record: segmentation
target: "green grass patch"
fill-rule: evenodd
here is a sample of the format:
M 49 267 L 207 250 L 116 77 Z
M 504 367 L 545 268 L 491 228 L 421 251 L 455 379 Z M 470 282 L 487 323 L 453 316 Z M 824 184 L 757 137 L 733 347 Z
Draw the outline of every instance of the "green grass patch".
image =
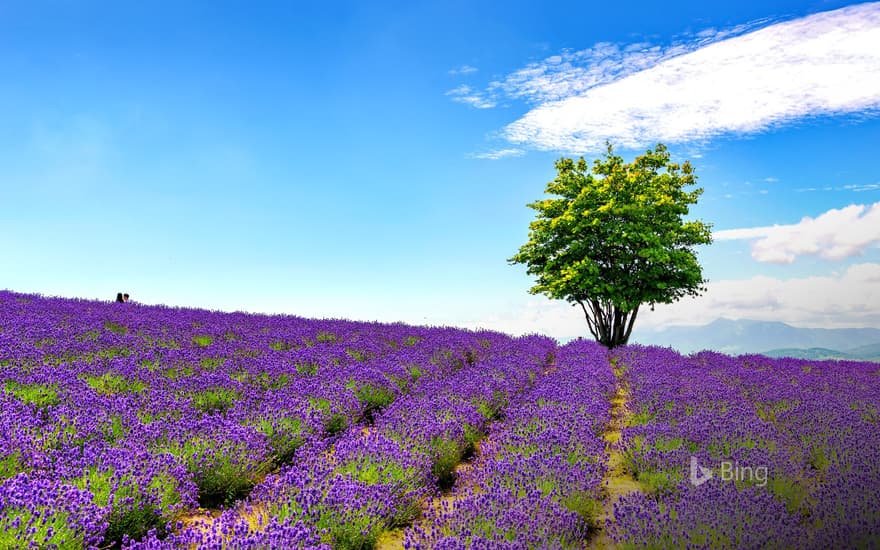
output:
M 417 382 L 425 373 L 424 369 L 418 365 L 410 365 L 407 367 L 407 371 L 412 379 L 413 382 Z
M 295 347 L 292 343 L 282 340 L 275 340 L 269 344 L 270 349 L 281 352 L 289 351 Z
M 170 453 L 186 466 L 198 488 L 198 500 L 201 507 L 212 508 L 220 506 L 228 506 L 248 494 L 256 483 L 257 479 L 270 469 L 271 463 L 258 464 L 253 462 L 246 447 L 227 444 L 218 444 L 217 439 L 196 437 L 183 441 L 172 441 L 161 443 L 155 447 L 156 451 Z
M 68 513 L 57 509 L 38 509 L 36 513 L 24 508 L 14 507 L 0 511 L 0 548 L 7 550 L 23 550 L 51 548 L 69 549 L 85 547 L 84 534 L 71 527 Z
M 110 417 L 109 421 L 102 424 L 101 429 L 103 435 L 103 439 L 109 443 L 113 443 L 122 440 L 129 430 L 125 426 L 120 415 L 119 414 L 115 414 Z
M 41 409 L 45 409 L 60 402 L 57 385 L 53 384 L 24 384 L 14 381 L 7 381 L 4 386 L 4 390 L 11 394 L 24 403 L 33 405 Z
M 316 338 L 317 342 L 326 343 L 335 343 L 337 340 L 337 336 L 334 334 L 326 331 L 322 331 L 317 334 Z
M 104 324 L 104 329 L 119 335 L 126 335 L 128 332 L 128 328 L 121 324 L 111 321 L 106 321 Z
M 386 457 L 379 457 L 368 455 L 360 455 L 336 467 L 335 472 L 352 478 L 368 485 L 388 485 L 390 490 L 398 491 L 411 489 L 415 489 L 419 482 L 419 471 L 414 467 L 406 467 Z M 400 527 L 408 524 L 417 517 L 420 510 L 418 501 L 412 501 L 395 512 L 394 516 L 390 519 L 388 527 Z
M 138 364 L 139 367 L 149 371 L 154 372 L 161 368 L 161 362 L 157 359 L 142 359 Z
M 355 393 L 364 408 L 363 414 L 368 417 L 391 404 L 395 400 L 396 395 L 391 389 L 381 386 L 366 383 L 356 388 Z
M 147 388 L 147 384 L 140 380 L 136 379 L 130 379 L 116 373 L 108 372 L 100 376 L 94 375 L 87 375 L 82 378 L 93 390 L 102 395 L 111 395 L 123 393 L 138 393 L 143 391 Z
M 335 435 L 342 432 L 348 428 L 349 422 L 346 416 L 339 412 L 331 412 L 330 403 L 326 398 L 310 398 L 310 405 L 312 409 L 324 413 L 323 429 L 327 435 Z
M 208 335 L 200 335 L 192 338 L 191 342 L 196 346 L 204 348 L 210 346 L 213 342 L 213 337 Z
M 757 416 L 763 420 L 769 422 L 777 423 L 778 415 L 781 413 L 792 409 L 798 404 L 795 402 L 791 402 L 787 400 L 778 400 L 780 401 L 763 402 L 755 404 Z
M 661 451 L 672 451 L 676 450 L 681 447 L 684 441 L 681 437 L 669 438 L 663 437 L 659 437 L 653 444 L 654 449 Z
M 767 485 L 768 489 L 776 498 L 784 503 L 789 513 L 804 512 L 803 506 L 806 502 L 808 497 L 808 491 L 806 487 L 791 478 L 783 476 L 770 478 Z
M 215 370 L 220 367 L 221 367 L 227 362 L 227 358 L 223 357 L 203 357 L 199 359 L 199 366 L 204 369 L 209 370 Z
M 183 378 L 188 378 L 192 376 L 194 372 L 194 368 L 190 365 L 182 364 L 170 367 L 164 371 L 164 375 L 171 380 L 177 381 Z
M 115 477 L 113 470 L 100 470 L 93 467 L 82 477 L 74 481 L 74 485 L 82 489 L 87 489 L 94 495 L 93 502 L 96 506 L 105 507 L 110 506 L 110 511 L 106 519 L 108 526 L 104 534 L 106 542 L 120 544 L 124 535 L 137 539 L 142 538 L 152 529 L 161 530 L 172 518 L 173 507 L 181 501 L 175 481 L 168 475 L 155 476 L 146 487 L 141 487 L 141 481 L 131 476 Z
M 0 481 L 6 479 L 24 471 L 24 466 L 21 460 L 20 452 L 16 450 L 0 459 Z
M 821 444 L 817 444 L 809 447 L 807 458 L 807 464 L 812 468 L 820 472 L 824 471 L 833 462 L 838 458 L 836 449 L 830 449 L 825 445 Z
M 249 379 L 250 373 L 246 370 L 235 370 L 229 374 L 230 378 L 238 382 L 243 383 Z
M 647 493 L 658 495 L 668 494 L 673 492 L 683 479 L 683 475 L 677 472 L 659 471 L 640 471 L 635 477 L 642 485 Z
M 482 397 L 476 399 L 474 403 L 479 413 L 488 421 L 493 421 L 501 418 L 508 402 L 507 398 L 503 393 L 496 391 L 490 400 Z
M 648 410 L 647 406 L 643 406 L 640 411 L 629 416 L 627 419 L 626 425 L 630 427 L 636 426 L 645 425 L 651 422 L 655 418 L 655 414 Z
M 446 438 L 436 437 L 432 439 L 430 446 L 430 453 L 432 461 L 432 472 L 436 477 L 441 488 L 449 488 L 454 484 L 455 478 L 455 469 L 461 460 L 465 452 L 460 443 Z
M 41 349 L 45 347 L 54 345 L 57 341 L 53 338 L 41 338 L 35 342 L 35 346 L 37 349 Z
M 132 353 L 130 349 L 119 346 L 113 346 L 111 347 L 105 348 L 97 352 L 98 353 L 93 356 L 104 360 L 112 360 L 112 359 L 129 357 Z
M 278 464 L 286 463 L 292 458 L 296 450 L 303 446 L 305 439 L 303 420 L 295 417 L 283 417 L 276 419 L 261 418 L 256 423 L 255 428 L 269 439 L 274 461 Z
M 224 413 L 231 408 L 240 395 L 238 391 L 220 387 L 217 387 L 191 393 L 190 395 L 194 409 L 206 414 L 217 413 Z
M 422 339 L 421 337 L 415 336 L 408 336 L 403 342 L 404 345 L 408 347 L 412 347 L 419 343 Z
M 298 373 L 304 376 L 314 376 L 317 372 L 318 368 L 318 364 L 313 362 L 300 362 L 296 364 L 295 368 Z
M 604 507 L 602 501 L 596 498 L 590 493 L 582 491 L 577 491 L 562 498 L 561 503 L 566 509 L 579 515 L 588 527 L 592 530 L 598 529 L 602 526 L 601 518 L 604 513 Z
M 76 336 L 76 341 L 78 342 L 93 341 L 97 341 L 100 335 L 100 330 L 90 330 Z
M 284 388 L 289 385 L 291 381 L 291 377 L 289 373 L 271 374 L 267 372 L 262 372 L 255 379 L 256 384 L 265 390 L 272 390 Z
M 355 360 L 361 362 L 366 361 L 371 358 L 371 354 L 365 351 L 358 350 L 350 348 L 346 349 L 346 353 Z

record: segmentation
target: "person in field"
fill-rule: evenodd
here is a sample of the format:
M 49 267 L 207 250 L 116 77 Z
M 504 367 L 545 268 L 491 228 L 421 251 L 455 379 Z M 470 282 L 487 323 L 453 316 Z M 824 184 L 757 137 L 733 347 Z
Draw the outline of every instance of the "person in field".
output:
M 116 300 L 114 300 L 118 303 L 122 303 L 125 301 L 123 293 L 119 292 L 118 294 L 117 292 Z
M 129 303 L 129 295 L 128 293 L 124 293 L 123 296 L 123 301 L 127 303 L 128 301 Z

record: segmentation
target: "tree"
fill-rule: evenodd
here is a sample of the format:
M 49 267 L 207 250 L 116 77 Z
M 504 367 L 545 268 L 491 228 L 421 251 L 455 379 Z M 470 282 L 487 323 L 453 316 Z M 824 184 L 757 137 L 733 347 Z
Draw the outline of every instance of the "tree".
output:
M 704 191 L 700 187 L 687 192 L 685 188 L 697 184 L 691 163 L 672 164 L 667 148 L 661 143 L 627 165 L 608 143 L 606 154 L 590 167 L 583 157 L 577 160 L 562 158 L 555 163 L 557 175 L 544 192 L 553 196 L 527 205 L 538 213 L 530 224 L 528 240 L 508 262 L 527 265 L 527 273 L 537 278 L 529 293 L 546 295 L 553 299 L 563 299 L 582 308 L 590 332 L 597 341 L 610 348 L 627 344 L 641 304 L 673 303 L 686 295 L 696 296 L 704 290 L 705 282 L 693 246 L 711 243 L 710 226 L 702 221 L 684 221 L 690 207 Z

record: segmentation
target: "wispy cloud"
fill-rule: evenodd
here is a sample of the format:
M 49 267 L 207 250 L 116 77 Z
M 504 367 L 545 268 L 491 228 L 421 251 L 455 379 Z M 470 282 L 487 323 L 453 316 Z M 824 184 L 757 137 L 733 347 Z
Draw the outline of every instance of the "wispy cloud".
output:
M 464 103 L 476 108 L 483 109 L 495 107 L 497 103 L 495 100 L 476 90 L 467 85 L 461 85 L 446 92 L 446 95 L 451 97 L 453 101 Z
M 880 201 L 871 205 L 851 205 L 841 209 L 831 209 L 815 218 L 805 217 L 799 222 L 795 224 L 718 231 L 713 234 L 715 240 L 752 240 L 751 253 L 755 261 L 782 264 L 791 263 L 801 256 L 816 256 L 828 260 L 840 260 L 861 254 L 871 245 L 880 243 Z
M 583 50 L 573 51 L 568 49 L 538 62 L 531 63 L 499 80 L 491 82 L 486 91 L 493 94 L 503 93 L 514 98 L 520 98 L 538 104 L 566 99 L 583 94 L 593 88 L 611 83 L 654 66 L 666 60 L 694 51 L 711 43 L 740 34 L 765 22 L 765 20 L 721 31 L 709 28 L 695 36 L 687 36 L 664 47 L 642 42 L 626 45 L 603 42 Z
M 515 145 L 573 153 L 599 151 L 607 140 L 625 147 L 640 147 L 659 141 L 670 143 L 700 142 L 718 135 L 755 133 L 812 116 L 852 113 L 872 113 L 880 109 L 880 17 L 880 1 L 816 14 L 785 22 L 760 21 L 727 30 L 709 29 L 666 47 L 640 43 L 625 46 L 603 43 L 582 51 L 564 51 L 493 81 L 482 91 L 471 90 L 458 101 L 497 105 L 503 96 L 525 100 L 534 108 L 502 130 L 502 135 Z
M 460 75 L 465 75 L 474 73 L 478 72 L 478 68 L 466 64 L 459 67 L 448 70 L 448 74 L 455 76 Z
M 514 157 L 523 155 L 525 151 L 518 148 L 506 148 L 504 149 L 498 149 L 481 153 L 473 153 L 468 155 L 468 158 L 481 159 L 496 160 L 507 157 Z
M 838 186 L 809 187 L 796 189 L 798 192 L 835 191 L 848 191 L 857 192 L 876 191 L 880 190 L 880 183 L 870 183 L 866 184 L 850 184 Z
M 846 185 L 842 186 L 841 190 L 846 190 L 858 192 L 871 191 L 875 191 L 880 190 L 880 183 L 873 183 L 871 184 L 866 184 Z

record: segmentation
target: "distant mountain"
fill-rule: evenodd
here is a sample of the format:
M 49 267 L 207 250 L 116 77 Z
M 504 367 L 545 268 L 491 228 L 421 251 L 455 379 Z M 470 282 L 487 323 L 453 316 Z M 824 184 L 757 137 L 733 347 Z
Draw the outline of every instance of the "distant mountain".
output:
M 810 348 L 806 349 L 792 348 L 781 348 L 762 352 L 762 354 L 771 357 L 789 357 L 812 360 L 826 360 L 830 359 L 849 360 L 863 360 L 863 359 L 840 351 L 824 348 Z
M 878 361 L 880 361 L 880 342 L 877 343 L 861 346 L 851 349 L 845 350 L 847 354 L 849 354 L 864 359 L 868 359 Z
M 866 359 L 875 355 L 880 356 L 880 341 L 880 329 L 870 328 L 819 329 L 794 327 L 784 323 L 749 320 L 731 320 L 722 318 L 702 326 L 672 326 L 660 331 L 635 331 L 631 341 L 644 344 L 669 346 L 685 353 L 707 349 L 733 354 L 773 352 L 821 348 L 828 352 Z

